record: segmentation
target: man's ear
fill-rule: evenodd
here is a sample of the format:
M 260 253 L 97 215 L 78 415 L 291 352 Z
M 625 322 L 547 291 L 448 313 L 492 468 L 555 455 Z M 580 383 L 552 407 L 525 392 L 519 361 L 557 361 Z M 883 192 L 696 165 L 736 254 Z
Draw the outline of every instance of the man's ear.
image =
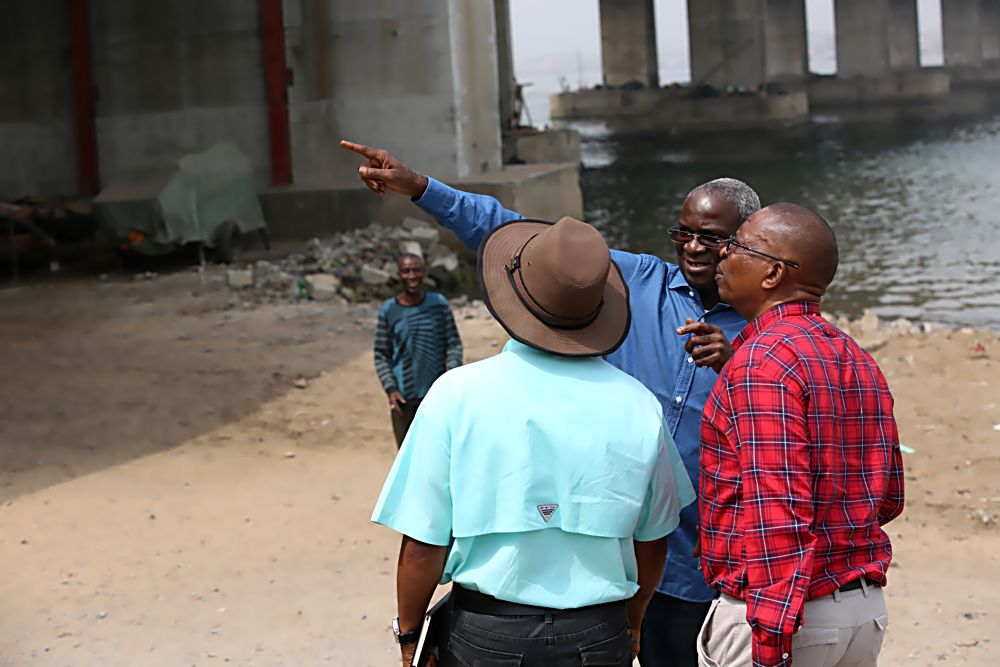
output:
M 761 286 L 763 290 L 770 291 L 779 287 L 783 281 L 787 273 L 787 268 L 783 262 L 773 262 L 768 270 L 761 279 Z

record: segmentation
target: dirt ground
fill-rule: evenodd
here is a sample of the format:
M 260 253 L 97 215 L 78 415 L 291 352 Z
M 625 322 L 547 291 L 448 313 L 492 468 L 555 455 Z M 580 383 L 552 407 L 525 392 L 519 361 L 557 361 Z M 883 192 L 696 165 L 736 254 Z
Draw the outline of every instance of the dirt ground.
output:
M 373 372 L 370 350 L 374 305 L 296 304 L 244 307 L 215 273 L 184 272 L 147 281 L 86 279 L 0 291 L 0 665 L 359 665 L 386 666 L 399 664 L 388 626 L 394 611 L 395 535 L 367 521 L 395 451 L 385 401 Z M 892 618 L 881 665 L 1000 664 L 1000 422 L 999 337 L 989 332 L 940 332 L 892 337 L 876 354 L 894 390 L 903 442 L 917 451 L 906 456 L 908 509 L 891 527 L 896 555 L 887 591 Z M 502 330 L 478 311 L 467 309 L 460 322 L 468 362 L 493 354 L 503 342 Z

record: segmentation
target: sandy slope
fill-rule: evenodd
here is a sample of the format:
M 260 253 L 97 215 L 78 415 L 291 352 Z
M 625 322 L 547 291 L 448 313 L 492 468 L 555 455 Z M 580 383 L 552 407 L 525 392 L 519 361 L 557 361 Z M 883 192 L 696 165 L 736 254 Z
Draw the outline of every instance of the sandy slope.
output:
M 312 305 L 222 309 L 231 296 L 216 283 L 185 274 L 146 283 L 61 285 L 0 292 L 0 393 L 5 397 L 0 416 L 0 665 L 306 665 L 398 665 L 387 625 L 393 613 L 396 536 L 366 521 L 394 451 L 386 408 L 369 358 L 371 308 Z M 897 558 L 890 582 L 891 630 L 882 665 L 1000 664 L 1000 561 L 1000 430 L 1000 389 L 996 375 L 1000 341 L 995 334 L 953 332 L 895 337 L 876 353 L 894 389 L 903 441 L 918 452 L 907 457 L 909 507 L 892 528 Z M 493 354 L 504 338 L 496 324 L 471 312 L 460 323 L 469 361 Z M 298 377 L 310 378 L 304 390 L 293 386 Z M 986 353 L 970 349 L 980 341 Z

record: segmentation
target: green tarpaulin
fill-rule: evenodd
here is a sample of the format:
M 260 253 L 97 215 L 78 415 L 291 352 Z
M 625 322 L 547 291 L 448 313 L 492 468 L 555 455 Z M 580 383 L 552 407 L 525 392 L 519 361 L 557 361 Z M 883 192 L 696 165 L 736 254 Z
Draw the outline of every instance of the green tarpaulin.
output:
M 197 242 L 213 248 L 219 226 L 228 221 L 234 221 L 244 234 L 264 227 L 265 223 L 256 194 L 252 166 L 248 158 L 232 143 L 220 143 L 201 153 L 185 156 L 170 168 L 131 182 L 121 181 L 110 184 L 95 199 L 95 213 L 102 224 L 117 239 L 127 239 L 133 230 L 145 235 L 145 242 L 161 246 L 175 246 Z

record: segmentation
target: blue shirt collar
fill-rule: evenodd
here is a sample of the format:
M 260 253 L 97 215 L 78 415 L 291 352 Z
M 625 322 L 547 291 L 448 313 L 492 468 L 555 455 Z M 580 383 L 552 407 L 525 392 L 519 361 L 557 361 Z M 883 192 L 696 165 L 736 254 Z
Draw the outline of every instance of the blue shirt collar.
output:
M 667 283 L 668 289 L 685 292 L 694 296 L 691 298 L 697 298 L 700 304 L 700 297 L 697 292 L 686 281 L 678 265 L 667 262 L 668 270 L 668 281 Z M 729 305 L 721 301 L 709 311 L 715 311 L 725 309 L 732 309 Z
M 692 289 L 687 282 L 677 264 L 668 263 L 669 270 L 668 283 L 668 289 L 678 290 L 682 289 L 691 291 Z

